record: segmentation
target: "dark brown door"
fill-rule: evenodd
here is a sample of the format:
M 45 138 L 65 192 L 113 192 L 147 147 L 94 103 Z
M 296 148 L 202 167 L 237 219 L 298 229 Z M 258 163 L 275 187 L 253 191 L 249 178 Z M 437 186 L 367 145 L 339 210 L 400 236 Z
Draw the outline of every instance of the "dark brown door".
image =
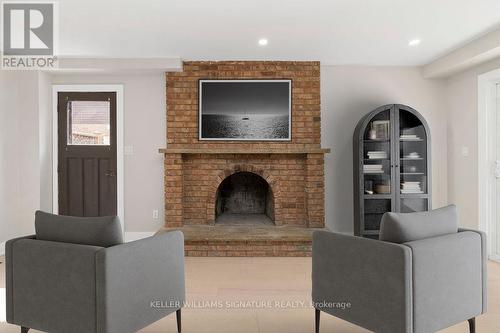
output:
M 117 168 L 116 151 L 116 92 L 58 92 L 58 191 L 59 214 L 75 216 L 100 216 L 117 215 L 117 181 L 116 172 Z

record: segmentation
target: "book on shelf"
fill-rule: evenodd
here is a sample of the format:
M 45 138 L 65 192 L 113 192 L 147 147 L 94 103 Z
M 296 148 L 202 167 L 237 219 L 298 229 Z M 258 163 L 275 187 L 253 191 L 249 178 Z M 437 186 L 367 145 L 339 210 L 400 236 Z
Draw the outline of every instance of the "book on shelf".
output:
M 381 164 L 365 164 L 364 167 L 365 170 L 373 170 L 382 169 L 383 167 L 383 165 Z
M 368 151 L 367 153 L 368 159 L 387 159 L 388 157 L 388 153 L 385 151 Z
M 365 164 L 363 167 L 363 169 L 364 173 L 377 174 L 379 174 L 384 173 L 382 164 Z

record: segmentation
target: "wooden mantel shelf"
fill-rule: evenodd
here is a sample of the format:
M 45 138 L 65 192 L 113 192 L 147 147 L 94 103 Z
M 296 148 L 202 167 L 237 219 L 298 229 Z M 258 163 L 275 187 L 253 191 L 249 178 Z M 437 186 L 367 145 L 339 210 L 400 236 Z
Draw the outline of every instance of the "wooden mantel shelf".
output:
M 196 149 L 192 149 L 182 148 L 178 149 L 160 148 L 158 153 L 167 154 L 323 154 L 330 153 L 330 148 L 307 148 L 299 149 L 295 148 L 283 149 L 246 149 L 238 148 L 234 149 L 230 148 L 216 148 Z

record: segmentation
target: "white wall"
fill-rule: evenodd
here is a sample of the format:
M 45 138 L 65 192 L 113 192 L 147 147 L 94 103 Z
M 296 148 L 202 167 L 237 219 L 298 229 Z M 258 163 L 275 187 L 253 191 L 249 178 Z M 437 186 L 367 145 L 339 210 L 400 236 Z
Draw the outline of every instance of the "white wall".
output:
M 332 148 L 332 153 L 327 155 L 325 167 L 326 179 L 326 223 L 330 229 L 342 232 L 353 232 L 353 176 L 352 165 L 353 154 L 352 139 L 355 126 L 362 116 L 381 105 L 398 103 L 408 105 L 420 112 L 429 123 L 432 139 L 432 153 L 433 207 L 439 207 L 447 204 L 447 148 L 446 104 L 444 96 L 445 87 L 442 81 L 423 79 L 419 69 L 414 67 L 327 66 L 321 66 L 322 135 L 322 147 Z
M 45 211 L 52 212 L 52 176 L 48 177 L 47 175 L 51 175 L 52 169 L 52 97 L 52 91 L 51 78 L 48 73 L 39 73 L 38 82 L 39 95 L 38 98 L 39 108 L 38 112 L 39 120 L 39 148 L 40 170 L 40 209 Z
M 166 85 L 164 72 L 155 74 L 100 75 L 89 74 L 77 75 L 56 75 L 51 78 L 53 84 L 122 84 L 124 88 L 124 146 L 133 146 L 133 155 L 125 155 L 124 160 L 124 178 L 125 232 L 150 232 L 157 231 L 164 223 L 163 156 L 157 152 L 159 148 L 166 147 Z M 154 209 L 159 210 L 159 219 L 154 221 L 151 213 Z M 52 180 L 51 174 L 45 176 Z
M 0 173 L 1 177 L 0 202 L 1 221 L 17 221 L 2 227 L 0 241 L 15 235 L 27 234 L 33 223 L 33 211 L 39 207 L 50 210 L 51 184 L 51 132 L 52 114 L 50 84 L 123 84 L 125 102 L 124 127 L 125 145 L 134 147 L 134 154 L 125 158 L 125 228 L 127 232 L 152 232 L 163 226 L 163 157 L 157 149 L 165 146 L 165 79 L 163 73 L 152 74 L 99 75 L 82 74 L 78 75 L 16 74 L 17 86 L 22 87 L 23 97 L 18 99 L 12 91 L 11 78 L 2 78 L 1 84 L 8 86 L 10 90 L 1 90 L 1 156 Z M 351 232 L 353 228 L 352 167 L 352 134 L 357 123 L 363 115 L 383 104 L 398 103 L 410 105 L 423 114 L 431 126 L 433 158 L 433 206 L 438 207 L 448 203 L 447 190 L 454 187 L 447 184 L 447 137 L 445 87 L 443 82 L 423 79 L 418 68 L 409 67 L 323 66 L 321 70 L 322 116 L 322 145 L 333 149 L 326 159 L 326 218 L 329 229 L 344 232 Z M 160 220 L 152 220 L 152 209 L 159 209 Z M 14 114 L 5 110 L 14 108 L 23 112 Z M 22 212 L 24 217 L 9 218 L 18 212 Z M 18 227 L 17 222 L 22 219 L 26 226 Z M 22 148 L 19 156 L 13 146 Z M 4 236 L 7 229 L 12 230 L 12 235 Z M 0 71 L 0 75 L 13 75 Z
M 16 183 L 12 180 L 18 178 L 18 174 L 13 165 L 8 162 L 14 157 L 14 147 L 12 146 L 13 138 L 17 136 L 13 124 L 17 124 L 17 118 L 14 109 L 17 96 L 17 84 L 13 84 L 14 77 L 12 72 L 0 71 L 0 152 L 0 244 L 4 242 L 10 237 L 9 229 L 12 223 L 17 223 L 16 209 L 18 197 L 18 193 Z M 0 256 L 3 250 L 0 245 Z
M 449 105 L 447 121 L 448 126 L 448 193 L 450 202 L 455 202 L 460 208 L 460 220 L 462 225 L 473 228 L 478 228 L 479 224 L 478 203 L 478 131 L 478 87 L 477 83 L 478 75 L 500 68 L 500 58 L 455 75 L 448 78 L 446 86 L 447 100 Z M 469 151 L 469 156 L 463 156 L 462 151 L 463 147 L 467 147 Z
M 39 133 L 38 122 L 38 73 L 30 71 L 18 72 L 0 71 L 0 205 L 0 243 L 16 236 L 32 234 L 34 230 L 34 212 L 40 205 L 40 185 L 38 137 Z

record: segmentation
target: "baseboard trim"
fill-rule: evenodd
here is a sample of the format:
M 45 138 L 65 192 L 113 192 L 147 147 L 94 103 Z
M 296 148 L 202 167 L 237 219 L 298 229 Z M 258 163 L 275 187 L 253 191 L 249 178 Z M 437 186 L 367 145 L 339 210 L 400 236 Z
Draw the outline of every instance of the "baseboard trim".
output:
M 492 261 L 494 261 L 498 263 L 500 263 L 500 256 L 498 255 L 490 255 L 488 259 Z
M 156 232 L 125 232 L 125 242 L 129 242 L 153 236 Z
M 4 288 L 0 288 L 0 323 L 6 323 L 6 289 Z

